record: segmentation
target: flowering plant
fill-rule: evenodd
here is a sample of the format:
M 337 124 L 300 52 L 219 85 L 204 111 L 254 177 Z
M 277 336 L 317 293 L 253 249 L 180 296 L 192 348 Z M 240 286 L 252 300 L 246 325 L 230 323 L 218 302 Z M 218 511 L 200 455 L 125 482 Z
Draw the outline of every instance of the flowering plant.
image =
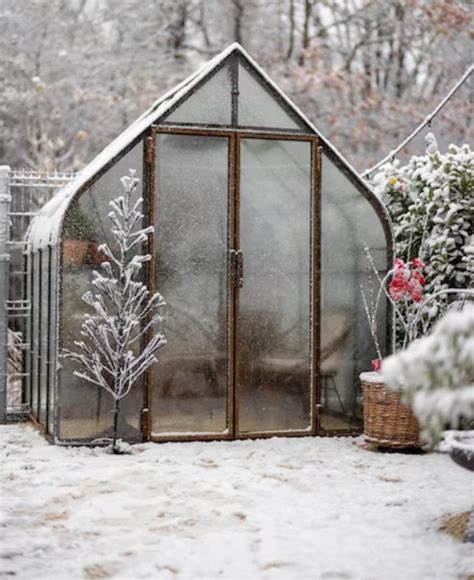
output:
M 447 153 L 442 153 L 438 149 L 434 135 L 428 133 L 426 155 L 414 156 L 403 166 L 396 160 L 383 166 L 372 181 L 376 193 L 385 205 L 392 220 L 397 257 L 403 259 L 404 265 L 397 260 L 394 265 L 395 271 L 390 274 L 390 285 L 387 290 L 398 308 L 394 324 L 396 349 L 405 348 L 412 339 L 415 329 L 419 336 L 424 336 L 453 304 L 453 294 L 466 297 L 465 290 L 473 287 L 474 273 L 474 236 L 472 232 L 474 173 L 474 152 L 467 144 L 460 147 L 451 144 Z M 416 328 L 412 328 L 410 337 L 402 321 L 408 321 L 415 311 L 417 316 Z M 420 265 L 420 257 L 427 265 Z
M 392 300 L 396 302 L 406 297 L 418 303 L 422 300 L 423 294 L 423 287 L 426 281 L 422 271 L 426 266 L 419 258 L 414 258 L 411 262 L 405 263 L 399 258 L 394 261 L 394 266 L 391 272 L 392 275 L 389 287 L 389 295 Z
M 405 350 L 410 342 L 428 334 L 432 326 L 455 302 L 449 303 L 447 299 L 449 295 L 463 296 L 469 296 L 471 291 L 460 288 L 442 289 L 432 293 L 425 293 L 426 278 L 423 272 L 427 269 L 427 265 L 418 257 L 406 262 L 399 258 L 395 259 L 392 267 L 383 278 L 379 275 L 369 250 L 365 248 L 369 269 L 368 284 L 367 288 L 361 287 L 363 302 L 378 357 L 372 361 L 372 369 L 379 373 L 382 363 L 382 353 L 378 337 L 378 312 L 382 296 L 386 296 L 392 308 L 394 316 L 394 326 L 396 333 L 394 344 L 395 350 Z M 373 289 L 377 283 L 378 291 Z
M 424 274 L 426 278 L 425 295 L 449 288 L 472 288 L 474 272 L 474 238 L 472 231 L 474 172 L 474 152 L 467 144 L 460 147 L 451 144 L 446 154 L 428 147 L 427 155 L 413 156 L 404 166 L 397 160 L 382 167 L 372 181 L 376 193 L 384 204 L 392 220 L 397 257 L 410 261 L 416 256 L 422 257 L 426 264 Z M 432 309 L 437 303 L 431 302 Z
M 372 369 L 377 372 L 381 369 L 382 353 L 378 336 L 378 312 L 382 296 L 386 296 L 390 303 L 395 317 L 395 327 L 398 331 L 396 349 L 405 349 L 410 342 L 419 336 L 426 334 L 430 325 L 430 317 L 421 318 L 420 314 L 425 308 L 426 300 L 423 302 L 426 281 L 423 273 L 426 266 L 420 258 L 416 257 L 406 262 L 399 258 L 395 259 L 392 267 L 383 278 L 380 277 L 368 248 L 366 248 L 367 263 L 369 267 L 368 288 L 361 287 L 364 306 L 378 357 L 372 361 Z M 377 283 L 378 291 L 373 290 Z

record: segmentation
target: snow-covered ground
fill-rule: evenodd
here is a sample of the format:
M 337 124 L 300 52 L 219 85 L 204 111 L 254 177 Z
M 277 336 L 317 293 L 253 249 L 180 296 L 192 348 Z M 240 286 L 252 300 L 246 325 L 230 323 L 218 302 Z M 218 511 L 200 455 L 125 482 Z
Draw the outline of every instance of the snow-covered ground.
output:
M 111 456 L 98 449 L 50 447 L 29 425 L 0 427 L 2 463 L 1 578 L 64 580 L 106 578 L 129 579 L 194 579 L 369 580 L 456 580 L 474 573 L 473 548 L 437 531 L 441 515 L 469 510 L 473 497 L 472 476 L 441 454 L 417 455 L 374 453 L 361 447 L 361 440 L 320 438 L 276 439 L 219 443 L 151 444 L 137 445 L 134 456 Z

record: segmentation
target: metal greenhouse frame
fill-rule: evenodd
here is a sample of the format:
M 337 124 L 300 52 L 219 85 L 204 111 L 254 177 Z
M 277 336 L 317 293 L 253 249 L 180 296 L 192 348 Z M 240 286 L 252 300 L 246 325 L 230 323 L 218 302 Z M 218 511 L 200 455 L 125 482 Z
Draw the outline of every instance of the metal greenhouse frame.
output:
M 232 45 L 156 102 L 43 207 L 30 226 L 27 237 L 27 298 L 32 309 L 28 335 L 24 395 L 33 419 L 53 442 L 72 444 L 89 443 L 110 434 L 110 401 L 101 391 L 79 383 L 67 361 L 58 361 L 62 349 L 72 347 L 84 310 L 80 297 L 101 261 L 96 245 L 107 239 L 107 204 L 117 193 L 118 179 L 133 167 L 141 181 L 138 195 L 143 198 L 146 224 L 156 227 L 148 245 L 152 260 L 146 274 L 149 290 L 160 290 L 169 304 L 166 320 L 169 341 L 157 365 L 137 387 L 125 410 L 120 434 L 127 440 L 199 440 L 352 433 L 360 431 L 356 376 L 372 358 L 360 291 L 365 275 L 365 245 L 371 246 L 379 271 L 385 272 L 393 254 L 390 221 L 382 204 L 358 174 L 238 44 Z M 381 312 L 381 327 L 385 327 L 386 312 Z

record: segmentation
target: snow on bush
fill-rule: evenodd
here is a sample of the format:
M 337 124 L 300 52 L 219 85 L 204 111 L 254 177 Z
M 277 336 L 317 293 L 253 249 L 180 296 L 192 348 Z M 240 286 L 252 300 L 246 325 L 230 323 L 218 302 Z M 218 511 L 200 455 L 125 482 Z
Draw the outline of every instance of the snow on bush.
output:
M 121 178 L 125 194 L 110 202 L 112 211 L 108 214 L 112 224 L 112 233 L 115 240 L 113 252 L 106 243 L 98 247 L 107 260 L 101 264 L 104 274 L 94 271 L 92 285 L 99 293 L 86 292 L 81 299 L 93 309 L 93 314 L 85 313 L 80 333 L 86 340 L 74 342 L 77 351 L 64 350 L 64 355 L 78 364 L 81 370 L 74 371 L 74 375 L 102 388 L 112 395 L 114 402 L 114 425 L 112 450 L 115 454 L 124 451 L 117 439 L 118 417 L 121 399 L 128 394 L 140 376 L 157 360 L 154 353 L 166 343 L 163 334 L 154 330 L 161 323 L 160 308 L 165 304 L 159 293 L 151 294 L 141 279 L 143 264 L 151 260 L 151 256 L 137 253 L 153 231 L 153 227 L 140 228 L 144 215 L 140 212 L 141 198 L 132 204 L 132 198 L 138 183 L 134 170 L 129 175 Z
M 457 429 L 465 422 L 474 421 L 474 305 L 470 304 L 464 307 L 462 311 L 451 311 L 436 324 L 431 335 L 412 342 L 407 349 L 386 359 L 382 364 L 382 376 L 388 386 L 401 391 L 403 402 L 411 404 L 422 428 L 422 437 L 428 444 L 433 445 L 439 441 L 442 432 L 448 428 Z
M 397 257 L 408 263 L 417 256 L 426 264 L 424 293 L 426 298 L 444 289 L 472 287 L 474 279 L 474 239 L 472 223 L 474 212 L 474 153 L 468 145 L 459 146 L 451 145 L 447 153 L 443 154 L 437 151 L 436 141 L 431 133 L 426 138 L 429 143 L 426 156 L 413 156 L 403 167 L 398 160 L 384 165 L 374 179 L 375 190 L 384 202 L 393 220 Z M 423 313 L 424 326 L 439 319 L 445 310 L 446 296 L 440 295 Z

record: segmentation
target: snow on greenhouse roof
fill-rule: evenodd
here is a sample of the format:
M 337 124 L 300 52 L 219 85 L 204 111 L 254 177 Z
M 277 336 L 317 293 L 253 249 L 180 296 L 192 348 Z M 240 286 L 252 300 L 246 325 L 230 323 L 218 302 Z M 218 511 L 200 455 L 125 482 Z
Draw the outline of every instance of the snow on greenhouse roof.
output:
M 237 43 L 233 43 L 223 51 L 161 97 L 101 152 L 79 173 L 77 177 L 57 192 L 55 196 L 46 203 L 32 222 L 27 234 L 30 251 L 34 251 L 58 243 L 63 219 L 70 204 L 75 195 L 119 154 L 144 132 L 150 125 L 160 120 L 176 103 L 190 92 L 198 83 L 212 72 L 233 52 L 238 52 L 265 80 L 288 106 L 300 117 L 310 130 L 316 133 L 326 147 L 343 163 L 356 179 L 366 190 L 371 191 L 368 185 L 348 162 L 320 132 L 314 125 L 268 76 L 244 49 Z M 374 195 L 384 214 L 386 210 Z

